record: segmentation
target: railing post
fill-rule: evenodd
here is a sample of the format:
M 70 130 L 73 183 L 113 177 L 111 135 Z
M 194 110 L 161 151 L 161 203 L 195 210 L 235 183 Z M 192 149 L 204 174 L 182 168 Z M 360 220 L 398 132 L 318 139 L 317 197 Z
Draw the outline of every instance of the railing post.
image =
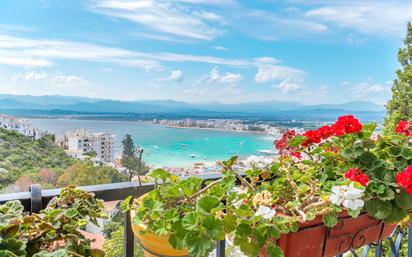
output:
M 382 241 L 378 241 L 377 246 L 376 244 L 375 257 L 382 257 L 383 255 Z
M 34 184 L 29 187 L 29 191 L 31 196 L 31 213 L 39 213 L 42 209 L 42 193 L 41 188 L 39 184 Z
M 220 240 L 222 241 L 218 241 L 217 244 L 216 253 L 216 257 L 225 257 L 225 245 L 226 241 L 224 240 Z
M 409 226 L 408 229 L 408 257 L 412 257 L 412 226 Z
M 124 257 L 133 257 L 134 255 L 134 236 L 133 232 L 131 228 L 131 222 L 130 211 L 126 211 L 128 212 L 125 212 L 125 216 L 124 233 L 125 238 L 124 239 Z

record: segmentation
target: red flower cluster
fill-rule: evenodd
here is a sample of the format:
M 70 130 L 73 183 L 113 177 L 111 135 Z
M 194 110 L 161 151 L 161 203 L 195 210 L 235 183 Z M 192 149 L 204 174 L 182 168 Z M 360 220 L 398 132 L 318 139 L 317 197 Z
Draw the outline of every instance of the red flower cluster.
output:
M 405 189 L 408 194 L 412 195 L 412 166 L 410 166 L 406 168 L 404 172 L 401 172 L 396 175 L 396 183 L 401 187 Z
M 280 153 L 287 149 L 289 146 L 289 140 L 295 136 L 296 136 L 296 132 L 293 130 L 287 130 L 282 136 L 282 138 L 276 141 L 275 142 L 275 147 Z
M 407 136 L 411 136 L 412 134 L 412 122 L 410 122 L 402 120 L 403 121 L 399 121 L 396 128 L 396 132 L 400 133 L 401 134 L 405 134 Z
M 330 137 L 334 134 L 331 126 L 323 126 L 315 130 L 310 130 L 306 131 L 303 135 L 308 138 L 307 139 L 302 145 L 304 146 L 308 146 L 310 144 L 316 144 L 320 143 L 322 139 L 326 139 Z
M 340 136 L 351 133 L 360 133 L 362 130 L 362 124 L 352 115 L 347 115 L 345 116 L 340 116 L 336 122 L 332 125 L 332 129 L 335 136 Z
M 369 178 L 367 174 L 366 174 L 361 170 L 357 168 L 351 168 L 344 174 L 345 178 L 350 179 L 348 180 L 359 182 L 362 186 L 366 186 L 369 181 Z
M 320 143 L 322 139 L 326 139 L 332 136 L 340 136 L 351 133 L 360 133 L 362 129 L 362 124 L 352 115 L 345 116 L 340 116 L 336 122 L 331 126 L 323 126 L 315 130 L 310 130 L 306 131 L 303 135 L 307 137 L 306 141 L 302 143 L 303 146 L 307 146 L 311 144 L 316 144 Z

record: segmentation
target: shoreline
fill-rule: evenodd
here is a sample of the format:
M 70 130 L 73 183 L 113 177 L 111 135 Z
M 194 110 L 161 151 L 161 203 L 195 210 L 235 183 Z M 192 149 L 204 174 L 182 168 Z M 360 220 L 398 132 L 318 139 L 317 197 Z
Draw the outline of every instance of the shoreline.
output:
M 274 136 L 276 135 L 272 134 L 264 132 L 254 131 L 236 130 L 230 130 L 218 128 L 212 128 L 194 127 L 177 126 L 171 125 L 164 125 L 162 124 L 150 123 L 154 125 L 160 125 L 169 128 L 188 129 L 208 130 L 215 131 L 233 132 L 246 133 L 262 135 L 270 136 Z

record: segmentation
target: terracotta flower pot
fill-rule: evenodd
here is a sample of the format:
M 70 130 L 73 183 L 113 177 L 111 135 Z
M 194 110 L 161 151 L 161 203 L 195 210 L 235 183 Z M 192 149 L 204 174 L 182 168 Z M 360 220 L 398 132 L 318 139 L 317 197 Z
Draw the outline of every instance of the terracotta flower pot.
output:
M 137 225 L 132 223 L 132 229 L 135 235 L 143 249 L 145 257 L 156 257 L 161 256 L 180 257 L 184 257 L 188 256 L 188 250 L 179 250 L 175 249 L 170 245 L 169 240 L 169 236 L 159 236 L 153 233 L 149 233 L 141 234 L 140 232 L 146 230 L 146 225 L 142 224 Z M 131 211 L 130 213 L 132 221 L 135 215 L 135 211 Z M 139 198 L 138 203 L 144 196 Z
M 299 231 L 281 236 L 277 243 L 283 251 L 285 257 L 300 257 L 304 256 L 313 257 L 332 257 L 360 247 L 364 245 L 376 242 L 389 236 L 394 230 L 396 225 L 390 224 L 386 224 L 381 220 L 377 220 L 371 217 L 367 214 L 362 214 L 355 219 L 347 215 L 346 212 L 342 212 L 339 217 L 337 225 L 332 228 L 325 227 L 320 217 L 312 221 L 300 225 Z M 263 251 L 260 256 L 267 257 Z

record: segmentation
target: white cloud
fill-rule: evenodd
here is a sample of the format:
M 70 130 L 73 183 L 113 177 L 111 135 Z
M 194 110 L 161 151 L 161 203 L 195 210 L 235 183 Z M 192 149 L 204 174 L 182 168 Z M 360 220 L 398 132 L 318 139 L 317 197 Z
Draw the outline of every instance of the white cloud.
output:
M 306 17 L 342 28 L 346 28 L 359 33 L 382 36 L 397 34 L 403 34 L 405 29 L 406 22 L 412 19 L 412 1 L 373 1 L 367 0 L 365 1 L 349 1 L 333 3 L 329 1 L 320 7 L 312 9 L 306 12 Z
M 0 64 L 6 65 L 26 67 L 48 67 L 54 65 L 54 61 L 58 59 L 66 59 L 84 61 L 89 61 L 107 63 L 111 63 L 144 69 L 148 71 L 155 70 L 159 70 L 163 68 L 162 61 L 169 62 L 192 62 L 244 67 L 254 64 L 254 60 L 222 58 L 213 56 L 180 54 L 164 52 L 144 53 L 120 48 L 108 47 L 95 44 L 66 41 L 38 39 L 32 39 L 7 35 L 5 34 L 0 34 Z
M 264 64 L 266 65 L 261 65 L 258 67 L 258 71 L 256 75 L 255 76 L 255 81 L 258 83 L 264 83 L 270 81 L 276 80 L 280 80 L 297 81 L 302 80 L 305 73 L 304 71 L 294 68 L 286 66 L 273 64 Z
M 303 82 L 305 74 L 307 73 L 302 70 L 280 64 L 280 61 L 271 57 L 261 57 L 259 58 L 255 58 L 256 63 L 255 65 L 259 68 L 255 76 L 255 83 L 264 83 L 272 81 L 279 81 L 281 82 L 273 87 L 281 89 L 283 93 L 287 93 L 294 92 L 298 90 L 303 88 Z
M 359 83 L 354 86 L 354 92 L 355 96 L 360 97 L 368 96 L 385 93 L 389 93 L 390 91 L 391 85 L 389 84 L 377 84 L 366 82 L 361 82 L 363 83 Z
M 213 46 L 213 49 L 221 51 L 228 51 L 229 49 L 225 47 L 221 46 Z
M 179 82 L 183 80 L 184 78 L 183 72 L 180 70 L 174 70 L 172 71 L 171 72 L 171 73 L 169 77 L 163 78 L 158 79 L 157 81 L 172 81 Z
M 293 92 L 297 90 L 302 88 L 303 86 L 301 84 L 297 83 L 291 82 L 287 79 L 285 80 L 284 80 L 277 86 L 276 87 L 280 89 L 285 93 Z
M 52 86 L 68 86 L 77 87 L 85 85 L 89 83 L 87 80 L 82 77 L 74 75 L 66 75 L 61 72 L 57 71 L 52 73 L 48 73 L 44 71 L 29 71 L 27 72 L 14 74 L 10 79 L 13 83 L 36 83 L 38 82 L 45 83 Z
M 192 12 L 188 6 L 181 6 L 178 1 L 167 1 L 133 0 L 96 0 L 89 10 L 114 18 L 128 20 L 152 30 L 180 37 L 190 38 L 200 40 L 211 40 L 223 34 L 222 30 L 216 27 L 211 26 L 208 22 L 212 21 L 215 22 L 219 20 L 218 15 L 213 13 L 196 11 Z
M 231 73 L 227 72 L 224 74 L 220 74 L 218 67 L 214 67 L 210 72 L 208 80 L 208 82 L 213 83 L 214 83 L 234 84 L 242 80 L 244 77 L 243 75 L 236 73 Z

